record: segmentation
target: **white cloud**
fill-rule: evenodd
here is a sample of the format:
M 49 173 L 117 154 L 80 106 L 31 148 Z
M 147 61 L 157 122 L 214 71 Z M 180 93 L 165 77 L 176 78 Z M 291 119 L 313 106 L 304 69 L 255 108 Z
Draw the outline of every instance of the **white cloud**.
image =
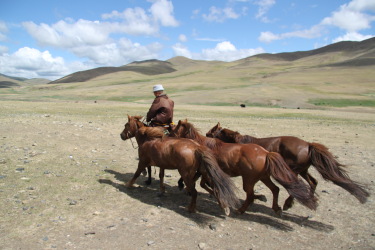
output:
M 5 53 L 7 53 L 9 49 L 8 48 L 8 47 L 0 45 L 0 56 L 4 54 Z
M 231 42 L 227 41 L 219 43 L 218 43 L 215 48 L 207 49 L 202 50 L 202 53 L 198 54 L 194 54 L 194 58 L 192 59 L 210 60 L 231 61 L 237 60 L 257 54 L 265 52 L 263 48 L 249 49 L 237 49 Z
M 213 22 L 223 22 L 228 19 L 236 19 L 240 17 L 240 14 L 238 14 L 231 8 L 218 8 L 214 6 L 211 6 L 209 10 L 209 14 L 203 14 L 202 16 L 206 21 Z
M 267 16 L 266 15 L 269 10 L 276 2 L 275 0 L 260 0 L 255 2 L 255 4 L 259 6 L 258 11 L 256 15 L 256 18 L 261 20 L 261 21 L 266 23 L 270 22 Z
M 173 13 L 173 6 L 172 2 L 165 0 L 155 0 L 150 2 L 154 2 L 150 9 L 150 13 L 151 12 L 154 19 L 158 21 L 164 26 L 170 26 L 175 27 L 179 25 L 178 21 L 174 18 Z
M 173 46 L 172 47 L 172 48 L 174 52 L 175 56 L 182 56 L 192 59 L 192 53 L 189 51 L 187 47 L 179 43 L 178 43 Z
M 5 41 L 7 37 L 4 33 L 8 32 L 8 29 L 6 23 L 2 21 L 0 21 L 0 41 Z
M 375 16 L 370 15 L 364 12 L 369 11 L 375 11 L 375 1 L 354 0 L 347 4 L 341 5 L 338 11 L 333 12 L 331 16 L 323 19 L 322 24 L 327 25 L 335 26 L 341 29 L 345 30 L 349 32 L 353 32 L 365 29 L 371 28 L 371 22 L 375 21 Z
M 187 40 L 187 39 L 186 35 L 182 34 L 180 34 L 178 38 L 179 41 L 182 42 L 186 42 Z
M 258 40 L 262 42 L 269 43 L 276 40 L 280 40 L 293 37 L 304 38 L 309 39 L 319 37 L 323 33 L 324 29 L 324 27 L 320 25 L 315 25 L 317 26 L 314 26 L 309 29 L 283 33 L 281 34 L 275 34 L 271 32 L 267 31 L 268 32 L 261 32 L 260 37 L 259 35 Z
M 162 48 L 162 45 L 158 43 L 153 43 L 146 46 L 143 46 L 138 43 L 133 43 L 130 39 L 123 38 L 115 43 L 109 43 L 101 45 L 95 46 L 80 46 L 72 49 L 72 52 L 79 57 L 88 58 L 93 64 L 109 66 L 119 66 L 134 61 L 150 59 L 158 58 L 158 54 Z
M 97 21 L 78 20 L 78 21 L 73 23 L 69 23 L 65 21 L 60 21 L 55 24 L 51 25 L 51 26 L 43 23 L 38 25 L 33 22 L 24 22 L 23 25 L 30 35 L 35 39 L 42 45 L 52 46 L 56 47 L 65 48 L 70 48 L 82 45 L 97 45 L 102 44 L 108 42 L 109 38 L 109 33 L 113 28 L 107 23 L 101 23 Z
M 37 77 L 54 78 L 60 77 L 63 75 L 71 72 L 66 66 L 63 58 L 59 57 L 52 57 L 49 51 L 42 52 L 38 50 L 27 47 L 23 47 L 18 50 L 12 54 L 4 54 L 0 56 L 0 66 L 3 74 L 23 77 L 30 78 L 39 78 Z
M 349 32 L 342 36 L 335 38 L 332 42 L 334 43 L 342 41 L 362 41 L 370 38 L 375 36 L 375 35 L 363 35 L 359 33 L 355 32 Z
M 319 37 L 330 27 L 336 27 L 346 31 L 346 35 L 334 39 L 334 41 L 340 41 L 343 39 L 352 39 L 359 40 L 361 37 L 365 39 L 373 36 L 359 34 L 360 30 L 368 29 L 372 28 L 371 23 L 375 20 L 375 16 L 367 13 L 371 11 L 375 11 L 375 0 L 354 0 L 347 4 L 341 5 L 339 9 L 331 14 L 331 16 L 325 18 L 318 24 L 313 26 L 309 29 L 295 31 L 278 34 L 268 31 L 262 32 L 258 38 L 259 41 L 268 43 L 277 40 L 296 37 L 309 39 Z

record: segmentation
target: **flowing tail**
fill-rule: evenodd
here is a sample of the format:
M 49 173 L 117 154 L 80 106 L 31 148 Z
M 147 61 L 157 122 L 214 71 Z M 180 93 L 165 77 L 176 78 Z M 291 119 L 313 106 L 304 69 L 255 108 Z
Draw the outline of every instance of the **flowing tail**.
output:
M 309 208 L 309 209 L 316 210 L 317 206 L 317 199 L 314 195 L 313 190 L 300 179 L 297 176 L 289 167 L 284 160 L 280 154 L 275 152 L 269 152 L 266 157 L 266 167 L 270 170 L 271 176 L 279 182 L 288 192 L 294 198 L 303 205 Z
M 317 143 L 310 143 L 309 150 L 309 154 L 312 164 L 322 176 L 326 180 L 330 181 L 346 190 L 351 194 L 357 198 L 361 203 L 365 203 L 369 194 L 361 185 L 351 180 L 348 175 L 346 171 L 341 167 L 345 166 L 338 162 L 334 157 L 328 150 L 328 148 L 321 144 Z
M 216 159 L 212 153 L 207 147 L 207 149 L 202 146 L 195 152 L 201 160 L 201 164 L 200 171 L 202 174 L 206 172 L 209 179 L 210 186 L 211 186 L 216 197 L 223 208 L 228 208 L 230 207 L 234 209 L 238 208 L 240 203 L 238 198 L 236 195 L 236 191 L 237 189 L 235 185 L 228 175 L 222 171 L 217 162 Z

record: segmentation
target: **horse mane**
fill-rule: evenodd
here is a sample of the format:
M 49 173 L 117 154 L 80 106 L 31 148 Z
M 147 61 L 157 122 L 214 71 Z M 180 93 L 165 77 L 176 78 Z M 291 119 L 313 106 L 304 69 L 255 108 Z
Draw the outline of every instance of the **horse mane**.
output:
M 229 137 L 233 138 L 234 142 L 239 143 L 252 143 L 254 141 L 254 137 L 246 135 L 242 135 L 237 131 L 233 131 L 229 129 L 224 128 L 223 131 L 225 130 L 227 135 L 229 135 Z
M 195 128 L 194 125 L 186 121 L 184 123 L 186 127 L 187 130 L 186 135 L 187 136 L 186 138 L 192 139 L 196 141 L 200 144 L 205 145 L 209 148 L 212 149 L 219 147 L 222 143 L 221 141 L 215 138 L 211 138 L 204 136 L 201 133 L 200 135 L 199 129 Z
M 148 127 L 144 126 L 140 128 L 139 127 L 138 133 L 143 136 L 145 136 L 149 139 L 159 138 L 163 138 L 165 135 L 165 133 L 158 127 Z

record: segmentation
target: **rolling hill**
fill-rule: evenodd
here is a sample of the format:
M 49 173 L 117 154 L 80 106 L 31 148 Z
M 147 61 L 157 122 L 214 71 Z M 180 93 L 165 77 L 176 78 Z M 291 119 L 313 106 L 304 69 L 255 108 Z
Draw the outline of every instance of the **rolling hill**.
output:
M 74 73 L 47 84 L 43 83 L 29 86 L 20 90 L 19 86 L 25 86 L 24 82 L 10 78 L 0 79 L 6 87 L 0 92 L 1 98 L 16 99 L 71 100 L 103 100 L 142 103 L 150 103 L 153 97 L 151 91 L 153 85 L 159 83 L 163 84 L 167 92 L 176 103 L 200 105 L 237 105 L 241 104 L 261 106 L 296 108 L 314 108 L 326 106 L 375 106 L 375 37 L 359 42 L 340 42 L 313 50 L 307 51 L 288 52 L 275 54 L 260 54 L 230 62 L 194 60 L 182 57 L 175 57 L 166 61 L 152 60 L 135 62 L 119 67 L 103 67 Z

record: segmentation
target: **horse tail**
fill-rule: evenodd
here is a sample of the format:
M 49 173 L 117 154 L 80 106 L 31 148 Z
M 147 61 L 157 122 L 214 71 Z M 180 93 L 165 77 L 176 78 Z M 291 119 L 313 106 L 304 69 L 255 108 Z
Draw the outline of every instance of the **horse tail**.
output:
M 232 208 L 237 209 L 240 203 L 238 198 L 236 194 L 237 189 L 235 185 L 228 175 L 222 171 L 218 164 L 216 159 L 212 152 L 207 147 L 201 146 L 196 152 L 197 156 L 201 159 L 201 165 L 200 169 L 201 173 L 207 173 L 208 179 L 209 177 L 210 184 L 216 197 L 223 208 L 227 208 L 231 207 Z
M 351 194 L 357 198 L 361 203 L 365 203 L 369 194 L 361 185 L 355 182 L 350 179 L 347 173 L 342 167 L 346 166 L 337 161 L 334 157 L 328 150 L 328 148 L 321 144 L 317 143 L 309 143 L 309 154 L 312 164 L 321 175 L 324 179 L 330 181 L 346 190 Z
M 266 157 L 266 167 L 270 170 L 271 176 L 279 182 L 288 192 L 294 198 L 303 205 L 309 208 L 309 209 L 316 210 L 317 206 L 317 199 L 314 195 L 314 191 L 300 179 L 297 176 L 289 167 L 284 160 L 280 154 L 275 152 L 269 152 Z

